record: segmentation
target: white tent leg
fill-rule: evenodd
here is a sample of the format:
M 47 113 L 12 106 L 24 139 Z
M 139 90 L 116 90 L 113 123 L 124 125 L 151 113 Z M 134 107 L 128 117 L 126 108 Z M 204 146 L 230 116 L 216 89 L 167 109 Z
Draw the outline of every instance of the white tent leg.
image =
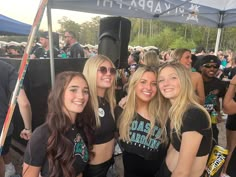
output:
M 222 28 L 218 28 L 216 41 L 214 53 L 215 53 L 216 56 L 219 48 L 220 37 L 221 37 Z
M 55 81 L 55 72 L 54 57 L 54 52 L 53 47 L 54 49 L 53 42 L 52 27 L 51 11 L 50 4 L 51 3 L 48 3 L 47 8 L 48 26 L 49 40 L 50 56 L 50 65 L 51 81 L 51 86 L 53 86 Z

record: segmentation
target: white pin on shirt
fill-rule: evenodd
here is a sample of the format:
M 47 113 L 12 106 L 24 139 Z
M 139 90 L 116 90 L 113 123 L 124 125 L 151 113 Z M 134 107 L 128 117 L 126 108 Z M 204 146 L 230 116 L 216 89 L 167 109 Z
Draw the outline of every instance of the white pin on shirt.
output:
M 105 115 L 105 111 L 101 108 L 99 108 L 98 111 L 99 117 L 104 117 Z

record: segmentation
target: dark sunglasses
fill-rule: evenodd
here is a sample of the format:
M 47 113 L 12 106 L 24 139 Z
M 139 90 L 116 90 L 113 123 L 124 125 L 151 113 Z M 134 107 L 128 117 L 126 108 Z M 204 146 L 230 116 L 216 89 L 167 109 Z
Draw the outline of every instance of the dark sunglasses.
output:
M 219 65 L 215 64 L 203 64 L 203 67 L 210 68 L 215 68 L 215 69 L 219 68 Z
M 108 68 L 104 66 L 100 66 L 102 67 L 99 67 L 98 71 L 99 71 L 103 74 L 105 74 L 109 71 L 111 75 L 115 75 L 116 73 L 116 69 L 112 67 Z

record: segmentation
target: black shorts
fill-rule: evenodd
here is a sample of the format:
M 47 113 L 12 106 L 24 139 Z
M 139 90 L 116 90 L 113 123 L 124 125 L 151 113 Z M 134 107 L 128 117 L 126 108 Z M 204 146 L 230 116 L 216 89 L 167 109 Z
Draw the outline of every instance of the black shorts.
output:
M 5 155 L 9 152 L 11 144 L 12 135 L 10 135 L 6 137 L 3 147 L 2 151 L 1 156 Z
M 228 115 L 228 117 L 226 123 L 226 128 L 227 130 L 236 131 L 236 114 L 232 115 Z
M 111 159 L 101 164 L 95 165 L 88 164 L 86 168 L 85 169 L 83 176 L 86 177 L 106 177 L 106 175 L 110 167 L 114 162 L 114 158 Z
M 164 161 L 159 171 L 155 176 L 156 177 L 171 177 L 172 173 L 168 168 L 166 162 Z

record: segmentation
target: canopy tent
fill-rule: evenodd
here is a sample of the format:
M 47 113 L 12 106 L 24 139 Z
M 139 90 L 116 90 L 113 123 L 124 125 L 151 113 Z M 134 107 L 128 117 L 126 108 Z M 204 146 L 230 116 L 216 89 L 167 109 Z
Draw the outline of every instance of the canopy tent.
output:
M 21 22 L 5 16 L 0 14 L 0 35 L 21 35 L 25 36 L 29 35 L 31 29 L 31 25 L 27 24 Z
M 110 15 L 118 16 L 131 17 L 141 18 L 158 19 L 165 21 L 175 22 L 180 23 L 185 23 L 199 25 L 206 25 L 212 27 L 218 28 L 217 37 L 216 36 L 215 54 L 218 50 L 221 33 L 223 27 L 232 26 L 236 26 L 236 0 L 49 0 L 47 9 L 48 15 L 48 21 L 49 33 L 51 33 L 52 29 L 51 22 L 51 8 L 56 9 L 61 9 L 77 11 Z M 53 62 L 53 57 L 51 59 L 51 69 L 53 70 L 51 76 L 53 85 L 54 76 L 53 71 L 54 71 Z M 50 34 L 49 35 L 50 40 L 52 40 Z M 50 56 L 53 56 L 51 53 Z
M 221 34 L 221 28 L 229 26 L 236 26 L 236 0 L 49 0 L 50 8 L 71 10 L 85 12 L 96 13 L 110 15 L 115 15 L 127 17 L 148 18 L 155 19 L 159 19 L 165 21 L 201 25 L 205 25 L 218 28 L 218 35 L 217 35 L 215 51 L 219 50 L 218 49 L 220 36 Z

